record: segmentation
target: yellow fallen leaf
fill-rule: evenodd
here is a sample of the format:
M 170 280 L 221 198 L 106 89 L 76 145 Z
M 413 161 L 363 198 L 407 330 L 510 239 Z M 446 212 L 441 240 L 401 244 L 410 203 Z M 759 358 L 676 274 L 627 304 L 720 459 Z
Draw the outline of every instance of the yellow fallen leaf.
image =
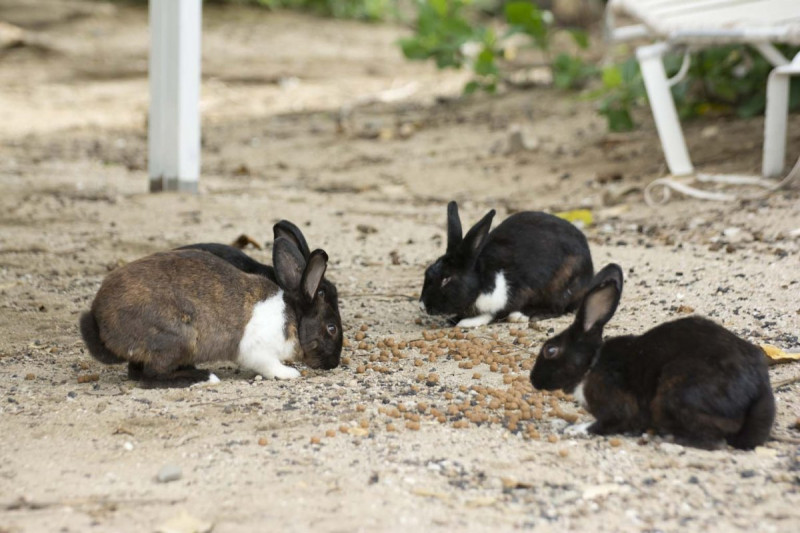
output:
M 760 347 L 767 357 L 769 365 L 772 365 L 797 361 L 800 361 L 800 353 L 788 353 L 776 346 L 768 344 L 762 344 Z
M 593 217 L 591 211 L 587 209 L 577 209 L 573 210 L 554 213 L 556 216 L 573 223 L 580 223 L 584 227 L 590 226 L 593 222 Z

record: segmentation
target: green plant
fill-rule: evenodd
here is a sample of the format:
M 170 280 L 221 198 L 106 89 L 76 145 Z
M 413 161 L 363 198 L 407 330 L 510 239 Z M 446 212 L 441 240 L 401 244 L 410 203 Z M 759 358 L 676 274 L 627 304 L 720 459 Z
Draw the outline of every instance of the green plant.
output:
M 732 45 L 699 51 L 692 55 L 691 64 L 685 79 L 673 86 L 672 91 L 679 115 L 683 118 L 690 118 L 714 113 L 723 114 L 733 113 L 744 118 L 763 113 L 766 103 L 766 81 L 772 67 L 759 53 L 741 45 Z M 631 111 L 646 102 L 646 94 L 638 64 L 633 57 L 622 63 L 604 68 L 602 76 L 602 87 L 590 93 L 590 97 L 599 99 L 598 111 L 607 118 L 609 131 L 627 131 L 635 127 Z M 679 55 L 670 55 L 665 58 L 665 68 L 670 77 L 678 72 L 683 57 Z M 800 82 L 791 85 L 790 110 L 800 109 Z M 786 57 L 793 57 L 800 48 L 783 48 Z
M 492 92 L 496 89 L 500 75 L 499 60 L 505 56 L 503 40 L 516 34 L 529 36 L 531 46 L 548 51 L 553 28 L 552 15 L 529 1 L 512 1 L 505 4 L 502 10 L 505 31 L 499 38 L 493 25 L 482 23 L 480 12 L 498 12 L 494 4 L 479 9 L 471 0 L 417 0 L 417 17 L 415 34 L 399 41 L 405 56 L 410 59 L 421 60 L 433 59 L 439 68 L 454 68 L 471 67 L 475 76 L 465 87 L 465 92 L 470 93 L 480 89 Z M 592 72 L 592 68 L 579 60 L 565 55 L 552 64 L 560 86 L 575 87 L 582 85 Z M 573 32 L 574 40 L 583 46 L 588 42 L 583 32 Z
M 551 66 L 553 73 L 553 82 L 554 86 L 560 89 L 571 89 L 575 90 L 583 88 L 589 81 L 597 76 L 601 71 L 597 66 L 586 62 L 580 57 L 564 53 L 559 53 L 552 62 Z

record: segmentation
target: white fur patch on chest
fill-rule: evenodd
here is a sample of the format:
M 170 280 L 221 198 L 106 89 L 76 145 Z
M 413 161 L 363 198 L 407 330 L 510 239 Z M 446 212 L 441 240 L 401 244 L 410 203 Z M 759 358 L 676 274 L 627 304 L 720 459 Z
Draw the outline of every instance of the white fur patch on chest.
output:
M 287 339 L 284 333 L 284 329 L 286 321 L 286 307 L 283 297 L 283 291 L 279 291 L 276 295 L 257 303 L 254 307 L 252 315 L 246 326 L 240 343 L 237 361 L 240 365 L 257 370 L 276 362 L 291 361 L 300 351 L 295 338 Z
M 575 389 L 572 394 L 575 399 L 579 404 L 583 408 L 588 410 L 588 404 L 585 396 L 584 389 L 586 380 L 584 378 Z
M 497 271 L 495 278 L 495 282 L 494 289 L 489 293 L 483 293 L 475 300 L 475 307 L 480 314 L 489 314 L 494 315 L 500 312 L 506 307 L 508 300 L 508 288 L 505 276 L 502 271 Z

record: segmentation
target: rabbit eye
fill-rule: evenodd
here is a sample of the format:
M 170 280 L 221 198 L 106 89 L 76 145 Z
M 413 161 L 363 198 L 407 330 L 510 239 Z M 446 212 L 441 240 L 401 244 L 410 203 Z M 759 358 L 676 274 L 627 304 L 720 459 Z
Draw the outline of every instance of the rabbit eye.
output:
M 551 359 L 557 356 L 559 352 L 559 348 L 555 346 L 549 346 L 545 348 L 544 353 L 545 358 L 550 359 Z
M 325 293 L 324 289 L 321 289 L 317 291 L 317 296 L 321 298 L 323 298 L 325 297 Z
M 449 277 L 447 277 L 442 280 L 441 285 L 443 287 L 447 285 L 451 280 L 453 278 Z
M 336 325 L 332 324 L 328 324 L 327 327 L 327 332 L 331 335 L 335 335 L 337 331 L 337 329 Z

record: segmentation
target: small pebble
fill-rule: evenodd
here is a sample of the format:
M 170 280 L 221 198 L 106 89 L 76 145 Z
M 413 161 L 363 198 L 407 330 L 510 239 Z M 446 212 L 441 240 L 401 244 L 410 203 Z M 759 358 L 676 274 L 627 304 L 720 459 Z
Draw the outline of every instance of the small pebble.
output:
M 181 467 L 173 464 L 167 464 L 160 469 L 157 475 L 157 481 L 161 483 L 166 483 L 178 480 L 182 477 L 182 471 Z

